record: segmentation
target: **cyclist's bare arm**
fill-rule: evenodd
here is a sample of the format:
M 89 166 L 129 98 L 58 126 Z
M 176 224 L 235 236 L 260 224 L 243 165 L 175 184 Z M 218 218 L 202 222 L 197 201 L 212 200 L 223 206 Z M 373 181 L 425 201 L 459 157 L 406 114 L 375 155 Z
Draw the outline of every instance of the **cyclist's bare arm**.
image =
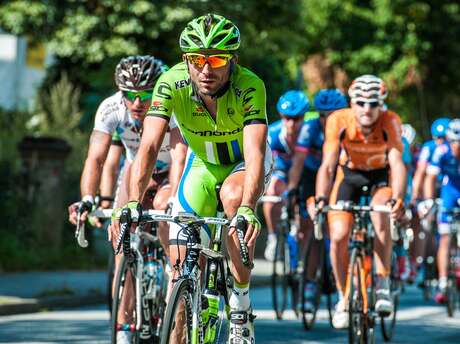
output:
M 188 146 L 184 143 L 180 134 L 180 131 L 177 127 L 171 130 L 170 140 L 171 152 L 170 150 L 171 158 L 171 165 L 169 175 L 169 179 L 171 187 L 171 196 L 175 196 L 178 186 L 183 170 L 185 163 L 187 151 Z
M 151 177 L 157 157 L 159 151 L 168 127 L 168 121 L 163 118 L 151 116 L 147 116 L 144 121 L 143 126 L 144 127 L 139 149 L 137 153 L 131 168 L 131 173 L 129 187 L 129 200 L 141 201 Z
M 243 195 L 241 205 L 246 205 L 254 210 L 259 196 L 263 193 L 264 177 L 264 163 L 266 147 L 267 128 L 267 124 L 251 124 L 245 126 L 243 130 L 243 146 L 245 166 L 246 174 L 245 172 Z
M 104 163 L 106 159 L 111 143 L 111 135 L 93 129 L 90 140 L 87 158 L 85 162 L 80 184 L 81 192 L 81 196 L 90 195 L 94 197 L 98 189 Z
M 306 159 L 308 153 L 304 152 L 295 152 L 292 165 L 289 171 L 288 178 L 288 190 L 289 190 L 297 188 L 302 175 L 303 168 L 305 159 Z
M 425 178 L 425 182 L 424 187 L 425 185 L 425 198 L 428 199 L 434 199 L 436 194 L 436 187 L 437 175 L 432 173 L 427 173 Z
M 391 171 L 391 175 L 395 177 L 391 179 L 392 198 L 396 200 L 397 199 L 404 199 L 407 183 L 407 170 L 402 158 L 402 153 L 398 149 L 394 148 L 390 148 L 388 155 L 388 160 Z
M 113 197 L 115 192 L 115 188 L 119 169 L 120 165 L 120 160 L 124 150 L 123 146 L 111 144 L 106 160 L 104 164 L 103 170 L 100 183 L 100 195 L 107 197 Z M 110 207 L 111 202 L 103 200 L 101 203 L 101 208 L 106 208 Z
M 99 131 L 93 130 L 90 139 L 88 153 L 81 178 L 80 185 L 81 193 L 82 197 L 86 196 L 90 196 L 94 197 L 98 188 L 104 162 L 111 143 L 111 135 Z M 75 225 L 77 224 L 77 210 L 79 203 L 77 202 L 72 204 L 68 207 L 69 219 L 70 222 Z M 81 217 L 81 221 L 86 221 L 86 211 Z
M 329 146 L 329 150 L 323 150 L 323 159 L 317 174 L 316 181 L 316 197 L 323 197 L 328 198 L 331 191 L 332 186 L 335 175 L 336 167 L 338 162 L 339 150 L 339 144 L 337 143 L 336 147 Z
M 424 163 L 418 163 L 414 175 L 412 183 L 412 193 L 411 202 L 413 202 L 422 196 L 423 183 L 425 175 L 426 169 L 426 164 Z

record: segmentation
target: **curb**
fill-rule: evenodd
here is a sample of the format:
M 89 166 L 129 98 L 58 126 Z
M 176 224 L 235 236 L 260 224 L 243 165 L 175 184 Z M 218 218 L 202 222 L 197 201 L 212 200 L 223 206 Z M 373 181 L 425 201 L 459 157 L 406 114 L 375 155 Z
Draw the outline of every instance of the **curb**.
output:
M 14 298 L 15 300 L 4 304 L 0 304 L 0 316 L 39 312 L 45 310 L 64 308 L 70 308 L 98 304 L 106 302 L 106 296 L 98 294 L 94 295 L 63 296 L 55 297 L 49 297 L 41 299 L 26 299 Z
M 0 316 L 4 316 L 38 312 L 47 310 L 51 310 L 63 308 L 73 308 L 83 306 L 87 306 L 99 304 L 107 302 L 107 296 L 102 294 L 86 294 L 88 295 L 56 296 L 37 299 L 11 298 L 12 300 L 0 305 Z M 265 287 L 270 285 L 270 276 L 260 275 L 254 275 L 251 280 L 251 287 Z

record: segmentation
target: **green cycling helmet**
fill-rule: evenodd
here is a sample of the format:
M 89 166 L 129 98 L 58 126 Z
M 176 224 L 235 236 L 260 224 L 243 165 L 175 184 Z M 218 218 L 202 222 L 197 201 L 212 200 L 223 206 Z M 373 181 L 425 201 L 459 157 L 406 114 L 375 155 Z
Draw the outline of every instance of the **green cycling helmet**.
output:
M 233 51 L 238 49 L 240 44 L 240 36 L 239 29 L 229 20 L 222 16 L 214 14 L 209 14 L 197 18 L 190 21 L 180 35 L 180 47 L 183 52 L 195 52 L 201 50 L 212 49 L 228 51 Z

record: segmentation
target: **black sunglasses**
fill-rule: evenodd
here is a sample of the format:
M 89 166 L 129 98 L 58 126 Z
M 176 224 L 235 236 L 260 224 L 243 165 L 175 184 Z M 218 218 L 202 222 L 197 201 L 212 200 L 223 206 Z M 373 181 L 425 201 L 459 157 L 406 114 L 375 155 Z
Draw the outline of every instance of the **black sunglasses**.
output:
M 370 108 L 375 108 L 379 106 L 380 105 L 379 102 L 367 102 L 361 101 L 357 101 L 355 102 L 358 106 L 363 107 L 367 104 L 369 104 Z

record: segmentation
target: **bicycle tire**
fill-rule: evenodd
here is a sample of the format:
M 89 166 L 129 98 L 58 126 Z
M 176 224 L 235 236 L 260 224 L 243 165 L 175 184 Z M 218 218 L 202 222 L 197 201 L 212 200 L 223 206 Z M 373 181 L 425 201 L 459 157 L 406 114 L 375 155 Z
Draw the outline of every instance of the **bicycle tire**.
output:
M 109 310 L 110 314 L 112 313 L 113 299 L 113 284 L 115 272 L 115 260 L 113 252 L 113 250 L 110 250 L 109 257 L 108 257 L 107 278 L 106 291 L 107 303 Z
M 304 259 L 304 270 L 302 274 L 301 285 L 299 289 L 301 302 L 301 313 L 303 325 L 305 330 L 311 330 L 313 327 L 315 322 L 316 316 L 320 303 L 323 286 L 324 251 L 324 242 L 316 240 L 312 235 L 309 241 Z M 315 272 L 313 281 L 316 285 L 316 292 L 314 298 L 314 308 L 313 312 L 308 312 L 305 308 L 306 299 L 305 296 L 305 289 L 306 283 L 310 281 L 308 278 L 308 269 L 311 255 L 312 255 L 315 242 L 318 246 L 318 263 L 317 268 Z
M 287 301 L 288 279 L 289 264 L 289 250 L 287 241 L 285 235 L 279 234 L 277 238 L 275 254 L 271 279 L 272 291 L 272 300 L 275 313 L 277 319 L 281 320 L 286 307 Z
M 170 343 L 170 337 L 176 334 L 172 332 L 176 329 L 177 322 L 175 317 L 182 311 L 179 305 L 184 304 L 182 318 L 183 316 L 185 328 L 184 333 L 187 337 L 180 340 L 179 342 L 188 344 L 192 342 L 192 300 L 193 296 L 191 291 L 193 288 L 193 281 L 185 277 L 185 279 L 179 279 L 175 284 L 167 305 L 163 325 L 161 340 L 161 344 L 166 344 Z M 182 340 L 185 339 L 185 342 Z
M 125 256 L 122 256 L 120 260 L 119 267 L 118 271 L 116 272 L 114 294 L 113 292 L 114 297 L 113 298 L 111 320 L 111 344 L 117 344 L 117 332 L 120 327 L 120 325 L 117 320 L 117 316 L 120 305 L 120 302 L 124 294 L 125 288 L 125 284 L 129 277 L 131 281 L 134 289 L 135 283 L 135 273 L 129 264 Z M 137 318 L 137 316 L 134 305 L 133 310 L 132 319 L 131 323 L 127 324 L 123 324 L 124 327 L 129 326 L 131 332 L 133 332 L 132 341 L 133 344 L 139 344 L 139 333 L 135 330 L 135 326 Z M 135 294 L 130 296 L 135 299 Z M 131 273 L 127 274 L 128 270 Z
M 364 314 L 364 302 L 361 287 L 362 282 L 360 272 L 363 267 L 362 257 L 358 253 L 357 249 L 353 249 L 350 260 L 350 264 L 348 278 L 350 279 L 349 284 L 348 307 L 349 317 L 348 338 L 350 344 L 362 344 L 367 343 L 368 330 L 366 324 L 367 318 Z
M 457 306 L 458 298 L 458 291 L 456 278 L 455 271 L 456 264 L 455 260 L 458 255 L 458 248 L 456 240 L 456 234 L 454 239 L 452 236 L 449 245 L 449 249 L 448 276 L 446 292 L 447 300 L 446 306 L 447 308 L 447 313 L 449 317 L 453 317 Z
M 399 307 L 399 299 L 400 281 L 396 280 L 392 277 L 390 281 L 390 289 L 392 297 L 393 305 L 393 311 L 390 317 L 381 317 L 381 324 L 382 336 L 384 339 L 384 341 L 391 341 L 393 337 L 396 323 L 397 311 Z

